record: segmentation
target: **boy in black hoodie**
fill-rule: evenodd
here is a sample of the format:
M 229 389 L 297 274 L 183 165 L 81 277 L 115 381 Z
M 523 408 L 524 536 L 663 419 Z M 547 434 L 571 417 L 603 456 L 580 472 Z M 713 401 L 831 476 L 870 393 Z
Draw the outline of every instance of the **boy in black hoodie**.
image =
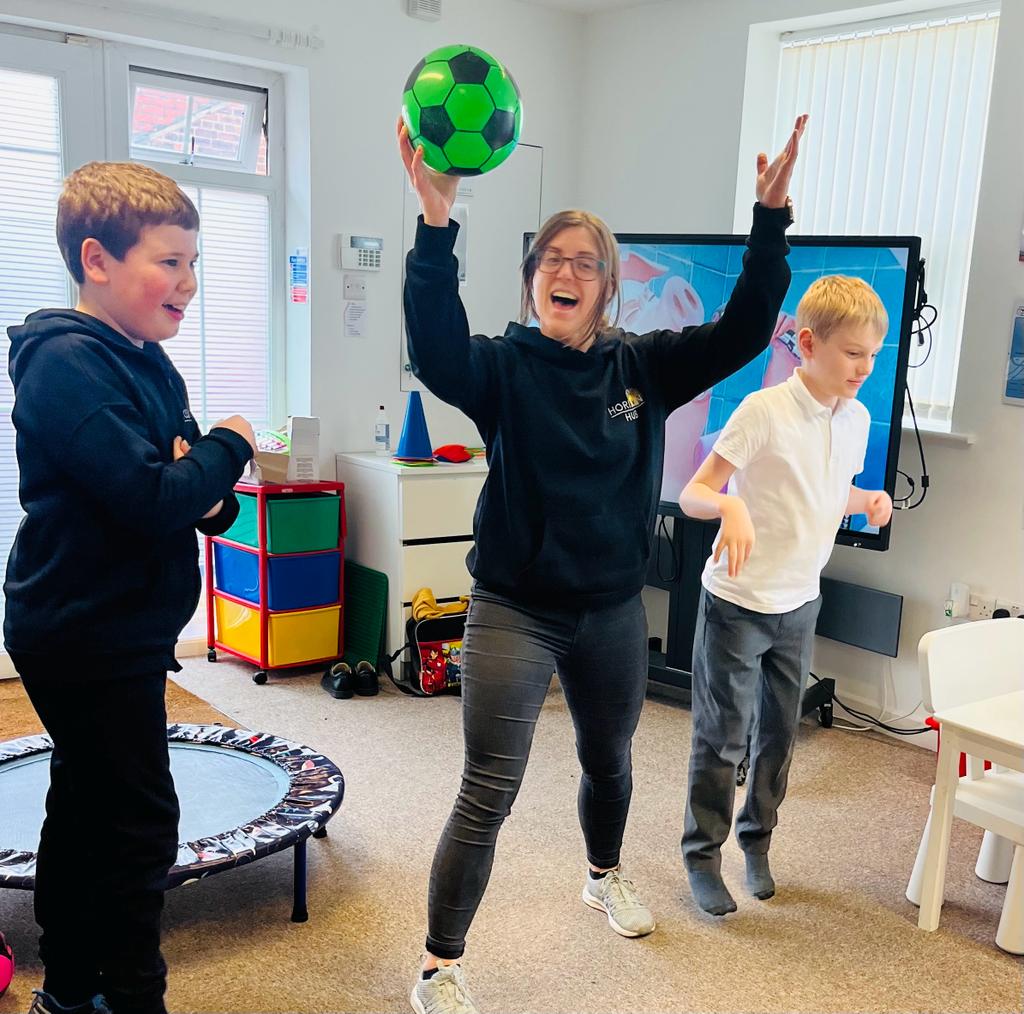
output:
M 68 176 L 58 205 L 57 238 L 64 259 L 80 290 L 75 310 L 40 310 L 8 331 L 23 520 L 12 548 L 5 584 L 4 642 L 55 748 L 36 870 L 35 909 L 46 979 L 33 1004 L 34 1012 L 114 1010 L 115 1014 L 163 1014 L 166 967 L 160 952 L 160 921 L 166 876 L 176 857 L 178 806 L 169 767 L 164 696 L 167 671 L 179 671 L 173 645 L 198 604 L 200 584 L 196 530 L 210 535 L 226 532 L 239 512 L 232 490 L 254 450 L 253 428 L 240 415 L 224 419 L 204 437 L 190 412 L 185 384 L 159 343 L 175 335 L 195 290 L 199 213 L 171 179 L 134 163 L 89 163 Z

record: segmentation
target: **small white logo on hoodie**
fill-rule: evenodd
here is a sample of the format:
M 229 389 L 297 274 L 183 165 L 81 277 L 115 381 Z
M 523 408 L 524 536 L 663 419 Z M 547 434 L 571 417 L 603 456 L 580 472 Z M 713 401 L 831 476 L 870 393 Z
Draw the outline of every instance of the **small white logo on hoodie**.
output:
M 627 388 L 625 392 L 626 398 L 622 401 L 611 406 L 607 410 L 612 419 L 623 415 L 627 421 L 636 421 L 638 417 L 638 409 L 645 403 L 642 394 L 636 389 Z
M 183 417 L 184 421 L 188 422 L 192 421 L 192 417 L 188 408 L 187 407 L 183 409 Z

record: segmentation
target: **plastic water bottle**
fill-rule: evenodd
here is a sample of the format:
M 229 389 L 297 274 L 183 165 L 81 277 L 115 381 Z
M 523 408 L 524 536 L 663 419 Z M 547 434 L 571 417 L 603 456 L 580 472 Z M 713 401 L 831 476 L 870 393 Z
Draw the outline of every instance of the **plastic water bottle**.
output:
M 380 404 L 373 428 L 374 447 L 376 454 L 383 456 L 390 456 L 391 452 L 390 425 L 384 406 Z

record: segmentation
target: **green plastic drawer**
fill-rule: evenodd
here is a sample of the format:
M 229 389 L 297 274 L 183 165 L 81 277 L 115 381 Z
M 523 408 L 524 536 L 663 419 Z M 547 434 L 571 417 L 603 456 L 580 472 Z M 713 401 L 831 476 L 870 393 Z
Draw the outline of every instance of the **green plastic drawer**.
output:
M 339 540 L 340 497 L 333 494 L 313 494 L 300 496 L 267 497 L 267 551 L 274 554 L 310 552 L 336 548 Z M 241 544 L 258 547 L 257 496 L 238 493 L 240 508 L 238 518 L 223 537 Z

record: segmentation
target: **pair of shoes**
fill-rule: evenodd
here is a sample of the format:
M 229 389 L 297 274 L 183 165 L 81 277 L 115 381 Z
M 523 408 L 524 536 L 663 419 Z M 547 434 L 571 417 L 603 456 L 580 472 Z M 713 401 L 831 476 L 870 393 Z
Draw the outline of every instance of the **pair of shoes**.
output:
M 437 971 L 429 979 L 418 978 L 410 995 L 410 1002 L 413 1009 L 418 1014 L 480 1014 L 466 987 L 464 974 L 460 964 L 451 964 L 438 967 Z
M 33 990 L 33 999 L 28 1014 L 113 1014 L 104 997 L 99 993 L 84 1003 L 70 1007 L 59 1004 L 51 995 L 41 990 Z
M 355 693 L 361 696 L 372 696 L 379 693 L 378 673 L 369 662 L 364 660 L 357 663 L 355 674 L 346 662 L 335 663 L 321 676 L 321 687 L 336 699 L 351 699 Z
M 637 937 L 649 934 L 657 927 L 652 914 L 640 898 L 635 885 L 621 874 L 620 867 L 610 871 L 602 878 L 595 879 L 588 874 L 582 894 L 582 901 L 590 907 L 605 912 L 613 930 L 625 937 Z

